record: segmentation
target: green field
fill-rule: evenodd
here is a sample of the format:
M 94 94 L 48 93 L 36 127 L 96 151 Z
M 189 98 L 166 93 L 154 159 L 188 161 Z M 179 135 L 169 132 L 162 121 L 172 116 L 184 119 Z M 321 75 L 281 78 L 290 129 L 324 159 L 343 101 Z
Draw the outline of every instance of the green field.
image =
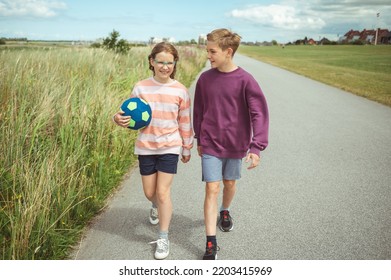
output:
M 36 47 L 8 47 L 0 49 L 0 259 L 66 259 L 71 246 L 77 242 L 81 232 L 86 224 L 105 204 L 106 199 L 119 184 L 134 162 L 133 148 L 136 132 L 113 125 L 112 117 L 124 100 L 129 97 L 132 88 L 137 81 L 151 76 L 152 72 L 148 68 L 147 57 L 151 50 L 149 46 L 133 48 L 128 55 L 121 55 L 99 49 L 80 48 Z M 176 78 L 188 87 L 205 64 L 206 54 L 204 50 L 193 47 L 179 47 L 180 59 Z
M 338 45 L 336 46 L 285 46 L 284 48 L 280 46 L 267 47 L 249 46 L 240 46 L 238 51 L 241 53 L 262 61 L 288 70 L 294 72 L 367 98 L 391 107 L 391 46 L 385 45 L 371 46 L 367 45 L 363 46 Z

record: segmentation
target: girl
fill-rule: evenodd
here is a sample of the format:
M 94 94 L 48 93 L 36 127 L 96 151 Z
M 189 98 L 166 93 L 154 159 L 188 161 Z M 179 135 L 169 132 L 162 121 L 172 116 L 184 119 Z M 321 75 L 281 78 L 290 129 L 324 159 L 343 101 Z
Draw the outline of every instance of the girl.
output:
M 173 178 L 176 173 L 179 155 L 181 155 L 181 161 L 187 163 L 190 159 L 190 152 L 193 142 L 193 131 L 191 123 L 191 117 L 190 98 L 186 87 L 174 79 L 176 70 L 176 65 L 179 58 L 178 52 L 174 46 L 168 43 L 163 42 L 156 45 L 148 57 L 149 63 L 149 68 L 153 73 L 153 77 L 137 82 L 130 97 L 140 97 L 148 102 L 152 110 L 152 119 L 150 125 L 139 131 L 135 146 L 135 152 L 138 156 L 140 173 L 142 177 L 143 190 L 147 199 L 152 202 L 149 219 L 152 224 L 159 224 L 158 240 L 150 243 L 157 243 L 155 254 L 155 259 L 165 259 L 169 253 L 169 245 L 168 234 L 172 213 L 172 205 L 170 191 Z M 123 116 L 123 112 L 119 111 L 114 116 L 114 123 L 125 128 L 129 125 L 130 117 Z

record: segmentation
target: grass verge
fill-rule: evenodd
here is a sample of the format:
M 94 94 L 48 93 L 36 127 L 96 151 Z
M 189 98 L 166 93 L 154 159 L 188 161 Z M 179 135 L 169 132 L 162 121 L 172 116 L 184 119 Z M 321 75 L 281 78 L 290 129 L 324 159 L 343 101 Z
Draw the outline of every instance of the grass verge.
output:
M 336 45 L 338 46 L 303 46 L 267 47 L 241 46 L 238 51 L 243 54 L 262 61 L 288 70 L 310 78 L 339 88 L 355 94 L 383 104 L 391 107 L 391 46 L 386 45 L 368 46 Z

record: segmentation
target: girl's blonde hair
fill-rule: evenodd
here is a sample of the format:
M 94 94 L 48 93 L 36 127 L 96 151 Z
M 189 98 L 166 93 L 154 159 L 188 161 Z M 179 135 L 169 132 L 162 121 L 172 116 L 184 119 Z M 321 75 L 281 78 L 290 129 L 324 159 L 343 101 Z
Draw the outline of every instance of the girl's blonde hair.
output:
M 233 52 L 232 56 L 234 55 L 240 44 L 241 38 L 238 34 L 224 28 L 220 28 L 222 29 L 218 29 L 214 30 L 208 34 L 207 35 L 207 40 L 218 44 L 219 47 L 223 50 L 230 48 L 234 51 Z
M 157 54 L 161 52 L 164 52 L 172 54 L 174 58 L 174 62 L 175 62 L 173 71 L 170 76 L 171 79 L 175 79 L 176 68 L 177 62 L 179 59 L 179 55 L 177 49 L 171 44 L 166 42 L 163 42 L 156 44 L 152 50 L 150 55 L 148 56 L 149 68 L 151 70 L 152 70 L 155 76 L 155 72 L 154 68 L 151 63 L 151 59 L 155 59 Z

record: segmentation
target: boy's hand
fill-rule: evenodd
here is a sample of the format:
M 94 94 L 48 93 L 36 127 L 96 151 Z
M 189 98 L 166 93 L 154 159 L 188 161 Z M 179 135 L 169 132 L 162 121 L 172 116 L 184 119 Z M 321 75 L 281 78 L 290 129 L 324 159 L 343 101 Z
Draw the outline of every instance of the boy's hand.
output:
M 257 155 L 252 153 L 248 153 L 247 158 L 246 156 L 246 160 L 245 162 L 247 163 L 251 161 L 251 163 L 248 167 L 247 169 L 252 169 L 259 165 L 260 159 L 261 158 Z
M 129 116 L 123 116 L 124 112 L 121 110 L 115 114 L 114 117 L 114 122 L 118 125 L 125 128 L 129 126 L 131 117 Z
M 201 156 L 202 156 L 202 150 L 201 146 L 197 146 L 198 155 Z

